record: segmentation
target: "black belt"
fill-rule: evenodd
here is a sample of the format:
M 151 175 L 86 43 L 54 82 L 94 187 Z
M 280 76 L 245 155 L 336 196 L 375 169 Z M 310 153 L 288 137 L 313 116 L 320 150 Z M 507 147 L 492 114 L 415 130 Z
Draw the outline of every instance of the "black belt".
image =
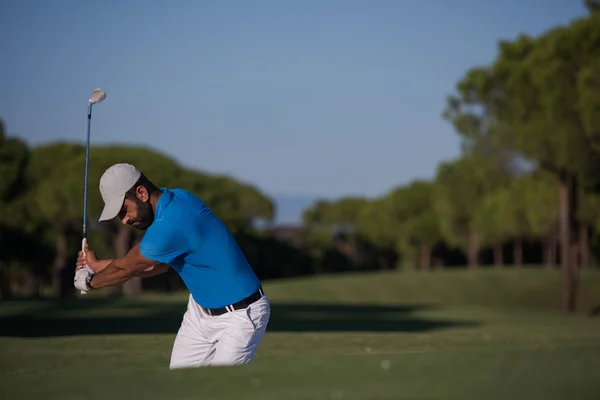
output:
M 216 308 L 211 308 L 201 307 L 205 312 L 211 316 L 216 316 L 220 315 L 237 310 L 243 309 L 247 307 L 258 300 L 263 297 L 264 293 L 261 286 L 258 290 L 249 296 L 233 304 L 224 307 Z

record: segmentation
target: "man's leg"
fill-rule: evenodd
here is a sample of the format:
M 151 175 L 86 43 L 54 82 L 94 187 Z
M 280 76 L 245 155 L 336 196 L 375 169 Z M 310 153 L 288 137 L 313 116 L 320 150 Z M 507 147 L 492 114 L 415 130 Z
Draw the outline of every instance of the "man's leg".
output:
M 252 304 L 247 308 L 242 310 L 238 310 L 224 314 L 220 320 L 214 320 L 215 324 L 222 325 L 222 332 L 215 346 L 215 352 L 210 364 L 215 366 L 224 365 L 229 365 L 244 364 L 252 361 L 257 351 L 266 330 L 270 317 L 270 305 L 266 296 L 262 296 L 264 297 Z M 213 323 L 212 319 L 209 323 Z
M 174 342 L 170 363 L 170 369 L 187 368 L 209 365 L 215 353 L 215 343 L 211 341 L 203 331 L 206 320 L 200 308 L 190 295 L 187 309 L 184 315 L 182 323 Z

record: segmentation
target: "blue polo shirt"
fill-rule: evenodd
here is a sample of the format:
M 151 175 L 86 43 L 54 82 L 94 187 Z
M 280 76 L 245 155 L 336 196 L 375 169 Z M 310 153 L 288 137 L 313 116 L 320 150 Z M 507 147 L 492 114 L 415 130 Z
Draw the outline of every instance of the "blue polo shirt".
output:
M 260 287 L 260 282 L 228 229 L 198 197 L 184 190 L 161 188 L 162 194 L 157 202 L 154 221 L 146 231 L 140 243 L 140 252 L 146 258 L 170 265 L 180 276 L 196 302 L 202 306 L 209 308 L 216 308 L 232 304 L 254 293 Z

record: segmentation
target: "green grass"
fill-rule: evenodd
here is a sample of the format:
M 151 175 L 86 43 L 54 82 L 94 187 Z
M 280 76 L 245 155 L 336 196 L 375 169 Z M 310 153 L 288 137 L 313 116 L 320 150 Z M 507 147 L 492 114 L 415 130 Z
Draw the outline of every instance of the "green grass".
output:
M 580 312 L 569 317 L 559 314 L 560 278 L 557 270 L 515 270 L 449 271 L 429 273 L 382 273 L 300 279 L 264 284 L 272 303 L 272 320 L 255 362 L 245 366 L 168 371 L 171 346 L 185 308 L 186 294 L 166 296 L 149 294 L 138 300 L 110 300 L 91 296 L 68 303 L 18 301 L 0 304 L 0 399 L 241 399 L 545 399 L 600 399 L 600 315 L 593 315 L 600 304 L 600 271 L 584 271 L 581 281 Z

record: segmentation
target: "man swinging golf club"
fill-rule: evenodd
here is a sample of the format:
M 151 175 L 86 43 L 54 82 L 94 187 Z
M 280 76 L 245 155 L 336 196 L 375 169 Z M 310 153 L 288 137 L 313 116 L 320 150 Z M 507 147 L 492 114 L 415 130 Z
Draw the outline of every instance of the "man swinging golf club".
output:
M 170 369 L 217 365 L 231 365 L 247 363 L 253 359 L 269 322 L 270 314 L 270 303 L 263 291 L 260 282 L 228 229 L 198 197 L 182 189 L 158 188 L 131 164 L 120 163 L 109 167 L 100 179 L 99 188 L 105 204 L 99 221 L 109 220 L 118 216 L 122 223 L 146 231 L 140 243 L 136 245 L 122 258 L 99 260 L 87 246 L 79 253 L 74 283 L 77 289 L 87 292 L 104 287 L 122 284 L 132 277 L 147 277 L 166 272 L 170 266 L 179 274 L 190 292 L 187 308 L 173 346 L 170 362 Z

